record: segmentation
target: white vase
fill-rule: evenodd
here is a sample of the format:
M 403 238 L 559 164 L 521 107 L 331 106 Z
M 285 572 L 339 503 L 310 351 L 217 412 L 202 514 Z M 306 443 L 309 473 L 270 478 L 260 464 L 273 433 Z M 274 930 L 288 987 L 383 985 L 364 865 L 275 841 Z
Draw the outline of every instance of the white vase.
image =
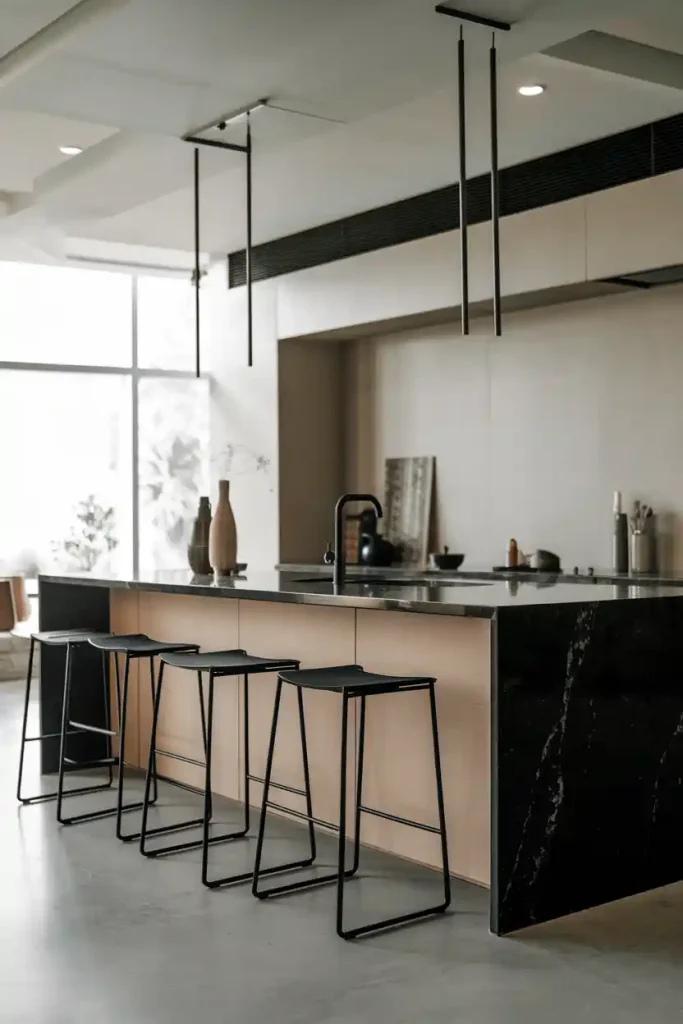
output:
M 235 520 L 230 501 L 229 486 L 229 480 L 220 480 L 218 501 L 215 507 L 209 534 L 209 560 L 214 573 L 218 575 L 225 575 L 235 570 L 237 561 L 237 537 Z

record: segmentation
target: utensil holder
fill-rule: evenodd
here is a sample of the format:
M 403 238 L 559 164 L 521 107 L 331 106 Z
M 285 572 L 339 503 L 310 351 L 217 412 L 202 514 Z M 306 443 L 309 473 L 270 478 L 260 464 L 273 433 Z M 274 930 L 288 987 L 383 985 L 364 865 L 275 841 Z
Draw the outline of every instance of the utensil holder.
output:
M 630 570 L 634 573 L 647 573 L 651 572 L 651 553 L 652 547 L 650 534 L 646 532 L 638 531 L 631 534 L 630 543 Z

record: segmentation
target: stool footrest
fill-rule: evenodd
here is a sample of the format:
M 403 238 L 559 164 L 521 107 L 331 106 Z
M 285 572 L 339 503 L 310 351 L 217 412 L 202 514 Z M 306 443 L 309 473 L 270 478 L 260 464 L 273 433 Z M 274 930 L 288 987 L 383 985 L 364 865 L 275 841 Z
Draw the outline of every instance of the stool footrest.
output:
M 77 771 L 103 767 L 114 767 L 118 765 L 119 761 L 118 757 L 106 758 L 89 761 L 78 762 L 69 758 L 64 758 L 64 772 L 73 772 Z
M 280 790 L 304 797 L 306 796 L 306 790 L 276 782 L 271 780 L 270 784 L 271 788 L 279 789 Z M 247 776 L 249 781 L 253 781 L 261 784 L 265 784 L 265 778 L 250 774 Z
M 156 748 L 155 747 L 154 754 L 160 756 L 165 757 L 195 766 L 204 768 L 206 762 Z
M 441 834 L 440 828 L 408 819 L 363 805 L 359 805 L 359 810 L 370 815 L 435 834 Z
M 333 823 L 328 822 L 324 820 L 293 809 L 272 801 L 267 801 L 265 806 L 272 809 L 277 810 L 285 814 L 304 821 L 312 823 L 337 833 L 339 832 L 339 826 Z M 271 787 L 275 784 L 271 782 Z
M 61 739 L 61 733 L 57 732 L 58 733 L 44 734 L 32 737 L 27 737 L 22 741 L 25 743 L 39 742 L 44 740 L 55 739 Z M 73 731 L 67 731 L 66 735 L 77 735 L 79 731 L 75 730 Z
M 74 721 L 69 721 L 68 724 L 70 727 L 78 732 L 85 732 L 98 734 L 113 737 L 118 736 L 118 731 L 103 728 Z

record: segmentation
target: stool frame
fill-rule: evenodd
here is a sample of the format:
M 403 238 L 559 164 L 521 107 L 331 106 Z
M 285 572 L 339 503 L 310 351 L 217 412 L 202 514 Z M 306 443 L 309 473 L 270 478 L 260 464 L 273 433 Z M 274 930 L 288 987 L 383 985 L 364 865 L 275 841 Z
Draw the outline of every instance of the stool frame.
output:
M 211 846 L 249 838 L 251 806 L 249 802 L 250 782 L 262 782 L 266 780 L 252 774 L 250 768 L 249 723 L 249 675 L 288 669 L 298 670 L 299 662 L 291 659 L 261 659 L 258 667 L 253 663 L 240 667 L 238 663 L 225 668 L 215 667 L 204 669 L 184 668 L 197 673 L 205 757 L 204 762 L 156 749 L 156 739 L 165 661 L 161 660 L 153 717 L 140 844 L 140 852 L 147 857 L 165 856 L 202 847 L 202 884 L 211 889 L 252 881 L 253 871 L 243 872 L 217 878 L 209 878 L 209 851 Z M 216 836 L 209 835 L 213 808 L 211 781 L 214 711 L 215 679 L 228 676 L 239 677 L 244 677 L 242 722 L 244 750 L 243 779 L 244 793 L 242 826 Z M 202 838 L 149 850 L 146 841 L 147 837 L 161 834 L 168 829 L 147 829 L 147 807 L 151 802 L 149 795 L 155 769 L 153 758 L 157 753 L 205 768 L 203 817 L 179 823 L 177 830 L 202 827 Z M 311 850 L 309 858 L 276 868 L 264 870 L 263 874 L 309 866 L 315 860 L 315 838 L 312 826 L 309 831 Z M 203 671 L 208 672 L 208 712 L 204 708 Z M 308 765 L 305 732 L 301 731 L 305 774 L 308 779 Z M 251 657 L 246 651 L 239 649 L 223 653 L 247 659 Z M 310 785 L 308 791 L 291 790 L 305 796 L 310 807 Z M 165 780 L 191 791 L 197 791 L 193 788 L 166 778 Z M 300 723 L 303 731 L 303 705 L 300 704 Z
M 370 933 L 445 913 L 451 903 L 451 888 L 435 693 L 435 679 L 406 680 L 400 683 L 369 687 L 329 687 L 330 691 L 342 691 L 339 825 L 312 816 L 310 802 L 304 814 L 271 801 L 272 771 L 283 681 L 279 676 L 276 691 L 265 776 L 261 815 L 255 860 L 252 889 L 253 895 L 261 900 L 336 882 L 336 932 L 342 939 L 349 940 Z M 429 695 L 439 826 L 434 826 L 401 817 L 362 804 L 363 771 L 365 743 L 366 698 L 384 693 L 394 693 L 427 689 Z M 367 814 L 440 835 L 444 897 L 438 905 L 384 919 L 353 928 L 346 928 L 344 922 L 344 899 L 345 881 L 357 874 L 360 858 L 361 813 Z M 338 860 L 336 872 L 267 889 L 260 888 L 260 878 L 265 873 L 261 868 L 267 812 L 269 808 L 308 822 L 311 829 L 314 824 L 338 834 Z M 360 699 L 360 719 L 358 741 L 353 859 L 351 868 L 346 868 L 347 775 L 348 761 L 348 723 L 350 701 Z M 297 687 L 301 699 L 302 685 L 289 682 Z M 310 794 L 310 784 L 306 773 L 307 790 Z
M 27 796 L 23 795 L 23 779 L 26 744 L 38 742 L 49 739 L 60 739 L 61 744 L 62 732 L 27 736 L 31 690 L 33 682 L 33 666 L 36 644 L 51 643 L 45 638 L 48 634 L 54 637 L 53 645 L 65 647 L 65 690 L 71 667 L 70 655 L 71 648 L 87 642 L 87 637 L 93 630 L 73 630 L 51 631 L 31 634 L 23 714 L 17 787 L 17 801 L 25 806 L 57 801 L 60 795 L 59 788 L 54 791 Z M 104 791 L 111 788 L 113 781 L 113 764 L 107 764 L 109 777 L 107 782 L 64 791 L 62 781 L 62 798 Z M 108 690 L 106 669 L 103 665 L 103 677 L 102 684 L 106 710 L 108 715 Z M 102 766 L 102 762 L 82 762 L 70 768 L 75 771 L 85 770 L 89 767 Z M 68 735 L 76 735 L 84 730 L 74 729 Z

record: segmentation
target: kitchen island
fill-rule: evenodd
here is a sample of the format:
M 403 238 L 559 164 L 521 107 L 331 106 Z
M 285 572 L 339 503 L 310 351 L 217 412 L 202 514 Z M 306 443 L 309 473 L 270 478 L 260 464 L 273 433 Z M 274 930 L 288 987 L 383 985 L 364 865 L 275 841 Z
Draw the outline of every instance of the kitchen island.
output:
M 538 576 L 532 580 L 361 578 L 337 590 L 323 576 L 273 571 L 215 582 L 182 571 L 115 578 L 44 576 L 40 579 L 40 629 L 87 627 L 199 643 L 203 649 L 244 648 L 258 655 L 299 658 L 304 666 L 358 663 L 373 671 L 436 676 L 451 868 L 455 875 L 490 887 L 491 929 L 500 934 L 681 879 L 683 872 L 676 841 L 683 816 L 683 705 L 683 588 L 573 582 Z M 419 693 L 383 699 L 376 715 L 368 710 L 364 801 L 401 817 L 432 821 L 435 817 L 428 710 Z M 336 819 L 339 713 L 336 694 L 310 693 L 306 705 L 315 816 Z M 229 798 L 240 799 L 240 687 L 225 678 L 217 684 L 214 789 Z M 158 745 L 188 757 L 202 758 L 201 733 L 195 690 L 180 673 L 168 672 Z M 438 843 L 427 833 L 408 830 L 395 821 L 364 819 L 362 843 L 429 865 L 438 863 Z M 131 763 L 144 767 L 152 711 L 148 676 L 133 672 L 129 727 Z M 263 773 L 275 681 L 266 676 L 251 688 L 250 742 L 255 773 Z M 286 704 L 274 775 L 289 786 L 302 784 L 296 704 Z M 60 652 L 46 648 L 41 666 L 42 731 L 54 732 L 59 723 L 62 684 Z M 101 716 L 90 680 L 98 662 L 87 651 L 74 669 L 79 715 Z M 201 769 L 160 759 L 159 771 L 201 788 Z M 42 742 L 43 771 L 56 770 L 57 746 L 50 740 Z

